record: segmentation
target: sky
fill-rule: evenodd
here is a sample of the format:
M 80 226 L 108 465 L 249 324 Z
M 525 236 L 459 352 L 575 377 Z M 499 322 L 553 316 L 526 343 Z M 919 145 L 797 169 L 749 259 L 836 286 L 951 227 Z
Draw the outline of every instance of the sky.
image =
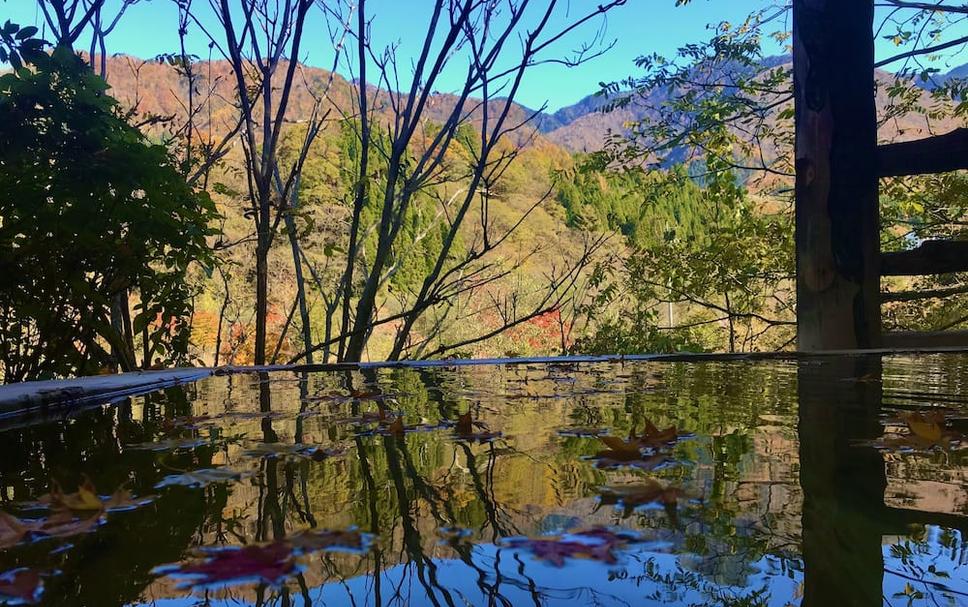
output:
M 628 0 L 627 4 L 609 13 L 604 25 L 604 40 L 615 41 L 615 46 L 604 55 L 577 67 L 569 68 L 556 64 L 537 66 L 530 70 L 517 96 L 517 101 L 529 107 L 538 108 L 546 104 L 550 111 L 569 105 L 598 90 L 599 82 L 619 80 L 637 72 L 634 61 L 637 56 L 654 52 L 669 56 L 685 43 L 708 39 L 708 24 L 722 21 L 739 22 L 752 11 L 768 4 L 763 0 L 694 0 L 682 7 L 675 7 L 675 0 Z M 108 40 L 108 53 L 120 52 L 144 58 L 177 50 L 177 12 L 171 0 L 142 0 L 126 12 L 121 24 Z M 418 53 L 429 16 L 430 0 L 367 0 L 367 13 L 373 16 L 373 36 L 378 45 L 397 44 L 399 57 L 408 58 Z M 328 68 L 332 65 L 332 45 L 320 20 L 309 22 L 302 60 L 311 65 Z M 35 0 L 0 0 L 0 21 L 8 19 L 18 23 L 43 25 Z M 597 33 L 602 22 L 598 21 L 572 34 L 558 46 L 555 55 L 567 55 Z M 561 6 L 573 16 L 596 7 L 603 0 L 561 0 Z M 207 42 L 196 29 L 192 33 L 189 51 L 207 58 Z M 445 74 L 437 90 L 447 92 L 457 87 L 461 70 L 453 69 Z M 214 32 L 217 26 L 212 16 L 201 10 L 201 20 Z M 787 50 L 771 43 L 764 54 L 779 54 Z M 208 0 L 195 0 L 198 9 L 206 9 Z M 889 52 L 881 41 L 878 55 Z M 121 0 L 107 0 L 108 6 L 117 6 Z

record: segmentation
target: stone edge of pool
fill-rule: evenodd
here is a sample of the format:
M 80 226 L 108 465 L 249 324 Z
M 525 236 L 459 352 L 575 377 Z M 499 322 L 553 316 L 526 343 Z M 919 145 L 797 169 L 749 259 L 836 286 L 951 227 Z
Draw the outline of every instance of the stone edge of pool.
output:
M 541 357 L 497 359 L 458 359 L 415 361 L 297 365 L 198 367 L 190 367 L 54 380 L 33 381 L 0 386 L 0 419 L 12 417 L 34 412 L 43 413 L 98 403 L 110 402 L 122 398 L 154 391 L 175 385 L 189 383 L 214 375 L 283 371 L 297 372 L 330 371 L 383 368 L 421 368 L 492 365 L 566 364 L 637 361 L 674 362 L 788 360 L 796 360 L 838 356 L 898 355 L 915 354 L 968 353 L 968 347 L 940 347 L 936 348 L 852 350 L 805 353 L 785 352 L 742 353 L 697 353 L 585 356 Z

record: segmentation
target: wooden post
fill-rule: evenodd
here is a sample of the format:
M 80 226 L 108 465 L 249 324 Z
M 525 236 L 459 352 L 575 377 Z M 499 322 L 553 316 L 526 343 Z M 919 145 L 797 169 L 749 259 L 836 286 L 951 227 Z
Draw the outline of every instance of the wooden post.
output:
M 803 351 L 868 348 L 880 346 L 878 189 L 876 153 L 876 114 L 874 92 L 873 0 L 794 0 L 794 79 L 796 116 L 796 232 L 798 319 L 798 348 Z

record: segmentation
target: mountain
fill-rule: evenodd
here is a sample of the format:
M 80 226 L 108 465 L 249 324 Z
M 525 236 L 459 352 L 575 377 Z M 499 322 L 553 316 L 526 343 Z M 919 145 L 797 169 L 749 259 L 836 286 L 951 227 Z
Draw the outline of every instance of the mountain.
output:
M 540 113 L 534 123 L 539 131 L 535 144 L 554 144 L 570 152 L 590 152 L 600 150 L 607 135 L 625 133 L 628 123 L 657 117 L 657 108 L 677 91 L 656 88 L 634 104 L 607 112 L 601 111 L 608 99 L 595 93 L 577 102 L 551 113 Z M 185 82 L 171 65 L 154 61 L 144 61 L 121 54 L 108 61 L 108 80 L 112 86 L 112 93 L 127 107 L 137 106 L 141 112 L 160 115 L 172 115 L 182 112 L 187 96 Z M 200 78 L 198 90 L 214 89 L 210 111 L 199 117 L 199 128 L 222 132 L 228 130 L 234 113 L 229 101 L 232 95 L 232 77 L 228 64 L 222 61 L 196 63 L 195 69 Z M 297 122 L 308 117 L 315 101 L 311 90 L 330 84 L 329 96 L 337 106 L 351 107 L 352 85 L 342 77 L 319 68 L 303 66 L 290 100 L 290 120 Z M 881 127 L 880 139 L 892 141 L 912 139 L 947 131 L 959 125 L 951 121 L 929 121 L 922 116 L 905 115 L 892 118 Z M 431 120 L 443 122 L 456 100 L 456 96 L 437 92 L 430 99 L 425 115 Z M 880 115 L 891 105 L 885 89 L 896 77 L 889 72 L 877 70 L 877 78 L 880 83 L 877 102 Z M 922 101 L 927 102 L 930 88 L 951 78 L 968 76 L 968 63 L 921 84 L 925 91 Z M 521 121 L 534 112 L 520 104 L 513 104 L 509 120 Z M 789 55 L 764 58 L 763 67 L 768 68 L 789 64 Z M 377 106 L 387 106 L 387 93 L 374 90 L 372 94 Z M 495 98 L 490 105 L 491 115 L 503 107 L 507 100 Z M 528 134 L 524 130 L 513 133 L 517 144 L 528 140 Z M 478 108 L 472 119 L 482 114 Z
M 919 85 L 928 90 L 934 90 L 946 84 L 950 81 L 956 79 L 963 79 L 968 78 L 968 63 L 956 67 L 944 73 L 940 73 L 933 75 L 930 79 L 925 82 L 919 81 Z
M 611 133 L 619 134 L 626 132 L 628 123 L 658 117 L 655 109 L 677 92 L 664 89 L 656 89 L 628 106 L 607 112 L 601 111 L 608 99 L 599 95 L 589 95 L 577 103 L 541 117 L 538 126 L 547 139 L 573 152 L 590 152 L 600 150 L 606 137 Z M 951 120 L 929 121 L 923 117 L 909 114 L 892 118 L 881 127 L 880 138 L 886 141 L 897 141 L 908 140 L 948 131 L 960 125 Z M 953 78 L 968 78 L 968 63 L 926 82 L 916 82 L 924 91 L 921 101 L 927 105 L 929 101 L 929 91 Z M 895 74 L 877 69 L 876 76 L 879 86 L 877 98 L 878 115 L 885 116 L 891 103 L 886 91 L 889 85 L 895 81 Z M 790 64 L 791 57 L 787 55 L 763 58 L 762 67 L 767 69 Z

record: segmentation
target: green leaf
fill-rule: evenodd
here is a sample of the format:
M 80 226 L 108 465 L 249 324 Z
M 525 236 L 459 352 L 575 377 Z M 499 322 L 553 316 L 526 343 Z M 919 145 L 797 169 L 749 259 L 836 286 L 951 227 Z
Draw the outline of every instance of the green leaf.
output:
M 21 29 L 17 32 L 16 37 L 19 40 L 23 40 L 29 38 L 33 36 L 38 32 L 38 28 L 34 26 L 28 26 Z

